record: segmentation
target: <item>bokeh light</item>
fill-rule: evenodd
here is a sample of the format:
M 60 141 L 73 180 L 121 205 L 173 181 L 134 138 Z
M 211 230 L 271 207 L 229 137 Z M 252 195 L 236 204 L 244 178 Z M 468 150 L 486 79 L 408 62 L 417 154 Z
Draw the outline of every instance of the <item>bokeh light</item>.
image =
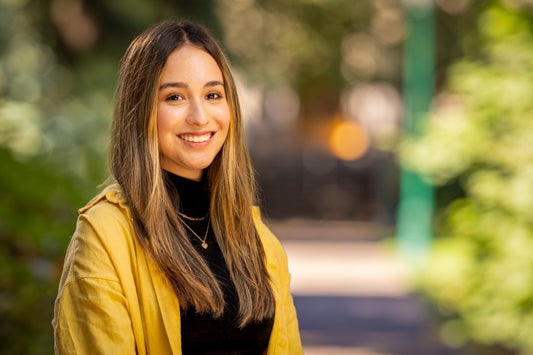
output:
M 341 121 L 334 124 L 330 138 L 330 148 L 334 155 L 343 160 L 349 161 L 358 159 L 362 157 L 368 149 L 369 145 L 369 141 L 368 136 L 362 127 L 354 121 Z

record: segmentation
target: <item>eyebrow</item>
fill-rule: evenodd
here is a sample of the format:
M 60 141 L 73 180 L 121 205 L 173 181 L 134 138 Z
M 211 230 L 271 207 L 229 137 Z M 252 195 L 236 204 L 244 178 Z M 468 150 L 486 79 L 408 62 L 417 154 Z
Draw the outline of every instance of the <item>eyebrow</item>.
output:
M 175 88 L 187 88 L 189 87 L 186 83 L 182 82 L 168 82 L 160 85 L 159 90 L 162 90 L 170 87 Z M 224 83 L 220 81 L 216 80 L 212 81 L 210 81 L 205 84 L 204 87 L 224 86 Z

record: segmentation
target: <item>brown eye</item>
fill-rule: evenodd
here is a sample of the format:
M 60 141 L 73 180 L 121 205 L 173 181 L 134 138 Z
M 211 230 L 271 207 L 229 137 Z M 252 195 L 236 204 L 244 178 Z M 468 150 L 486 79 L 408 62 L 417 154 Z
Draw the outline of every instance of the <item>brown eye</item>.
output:
M 173 94 L 169 95 L 166 99 L 166 101 L 176 101 L 183 100 L 183 97 L 180 95 L 176 94 Z
M 206 99 L 209 100 L 216 100 L 222 98 L 222 95 L 218 94 L 220 93 L 212 92 L 214 93 L 210 93 L 206 95 Z

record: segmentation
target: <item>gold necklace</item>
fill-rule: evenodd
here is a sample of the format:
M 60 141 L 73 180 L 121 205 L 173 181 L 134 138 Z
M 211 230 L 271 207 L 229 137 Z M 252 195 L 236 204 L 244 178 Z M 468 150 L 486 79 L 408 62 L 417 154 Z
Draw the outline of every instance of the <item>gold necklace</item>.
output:
M 210 226 L 209 219 L 205 234 L 203 239 L 183 220 L 179 215 L 178 217 L 183 224 L 189 231 L 193 233 L 193 235 L 197 237 L 202 243 L 201 246 L 205 249 L 209 248 L 208 247 L 208 245 L 206 242 Z
M 193 221 L 202 221 L 206 219 L 209 215 L 209 210 L 205 216 L 197 218 L 198 217 L 191 217 L 185 214 L 178 211 L 177 210 L 178 215 L 188 220 Z

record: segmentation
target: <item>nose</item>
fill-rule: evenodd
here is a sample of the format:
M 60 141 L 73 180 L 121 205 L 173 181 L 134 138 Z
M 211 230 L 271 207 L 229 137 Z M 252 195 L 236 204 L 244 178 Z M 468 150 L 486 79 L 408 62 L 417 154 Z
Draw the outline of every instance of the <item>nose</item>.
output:
M 204 106 L 202 100 L 196 99 L 190 101 L 190 108 L 187 117 L 187 123 L 191 125 L 202 126 L 208 123 L 209 117 L 205 107 Z

